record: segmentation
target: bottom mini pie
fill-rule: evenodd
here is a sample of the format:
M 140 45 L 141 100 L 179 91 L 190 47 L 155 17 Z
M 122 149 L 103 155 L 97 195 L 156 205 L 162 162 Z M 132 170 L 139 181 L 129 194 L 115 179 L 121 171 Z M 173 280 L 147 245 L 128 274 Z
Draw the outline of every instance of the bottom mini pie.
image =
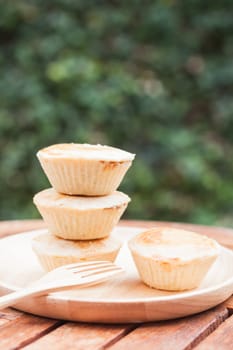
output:
M 165 227 L 157 227 L 141 233 L 136 236 L 129 241 L 129 248 L 132 254 L 136 267 L 143 282 L 149 286 L 158 289 L 173 291 L 189 290 L 198 287 L 206 275 L 211 266 L 218 256 L 220 247 L 218 243 L 206 236 L 189 231 Z
M 32 248 L 37 256 L 39 261 L 42 266 L 46 271 L 50 271 L 60 266 L 73 263 L 87 261 L 95 260 L 114 261 L 120 249 L 121 244 L 118 240 L 111 236 L 107 238 L 100 239 L 87 241 L 74 241 L 66 240 L 56 237 L 47 231 L 34 237 L 32 241 Z

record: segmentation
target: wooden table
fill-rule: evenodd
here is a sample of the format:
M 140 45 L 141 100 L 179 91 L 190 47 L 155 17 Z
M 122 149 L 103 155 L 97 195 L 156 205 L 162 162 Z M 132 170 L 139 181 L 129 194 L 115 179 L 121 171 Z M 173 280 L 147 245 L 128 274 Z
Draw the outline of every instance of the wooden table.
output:
M 0 310 L 0 349 L 7 350 L 11 349 L 44 350 L 50 349 L 61 350 L 72 350 L 107 349 L 116 350 L 122 349 L 133 350 L 154 349 L 162 350 L 177 349 L 218 350 L 233 349 L 233 296 L 224 303 L 212 309 L 196 315 L 177 320 L 156 322 L 155 323 L 116 325 L 104 325 L 66 322 L 58 320 L 48 319 L 27 314 L 11 309 Z M 204 233 L 216 239 L 222 244 L 229 248 L 233 249 L 233 229 L 199 226 L 188 224 L 169 223 L 174 227 L 182 227 Z M 44 227 L 43 221 L 37 220 L 30 221 L 6 221 L 0 223 L 0 237 L 2 237 L 16 233 Z M 160 222 L 126 221 L 122 221 L 121 224 L 125 225 L 145 227 L 151 227 L 155 225 L 167 225 L 168 223 Z

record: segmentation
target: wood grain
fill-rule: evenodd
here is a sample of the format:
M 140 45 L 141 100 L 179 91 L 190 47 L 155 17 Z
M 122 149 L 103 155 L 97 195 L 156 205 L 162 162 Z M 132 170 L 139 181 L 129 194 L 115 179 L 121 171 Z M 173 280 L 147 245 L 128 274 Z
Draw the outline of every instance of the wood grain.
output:
M 229 310 L 229 312 L 230 315 L 233 314 L 233 296 L 231 296 L 231 297 L 227 299 L 224 303 L 224 306 L 228 308 L 227 309 Z
M 109 350 L 133 350 L 137 349 L 144 350 L 150 349 L 169 350 L 190 350 L 215 329 L 227 318 L 228 314 L 226 307 L 219 306 L 209 311 L 187 318 L 179 319 L 180 320 L 166 321 L 143 325 L 137 328 L 115 344 L 109 347 Z
M 102 326 L 93 324 L 67 323 L 34 342 L 34 343 L 29 345 L 24 348 L 24 350 L 39 350 L 44 349 L 69 350 L 91 350 L 102 349 L 120 338 L 132 330 L 132 326 L 128 325 L 117 325 L 113 326 L 107 325 Z M 59 342 L 57 341 L 59 338 Z
M 11 308 L 7 308 L 5 309 L 0 311 L 0 328 L 3 324 L 4 325 L 9 322 L 16 320 L 17 318 L 22 316 L 22 312 L 20 312 L 15 310 L 9 309 Z
M 212 333 L 195 348 L 195 350 L 210 350 L 214 349 L 225 350 L 232 350 L 233 348 L 233 336 L 232 338 L 233 332 L 233 316 L 231 316 L 224 322 Z
M 61 324 L 61 321 L 53 320 L 31 316 L 26 314 L 22 314 L 21 316 L 17 318 L 12 320 L 1 327 L 0 328 L 0 349 L 8 350 L 9 349 L 17 349 L 22 346 L 26 345 L 50 331 Z

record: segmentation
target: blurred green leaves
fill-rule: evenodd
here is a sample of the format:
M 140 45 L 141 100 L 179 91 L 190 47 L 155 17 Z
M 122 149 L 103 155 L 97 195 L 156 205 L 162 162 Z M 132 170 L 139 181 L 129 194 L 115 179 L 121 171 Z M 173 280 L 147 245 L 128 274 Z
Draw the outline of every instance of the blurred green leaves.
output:
M 127 218 L 185 221 L 208 224 L 233 225 L 233 99 L 233 23 L 231 19 L 233 4 L 229 1 L 146 1 L 142 3 L 134 0 L 127 2 L 119 1 L 103 2 L 64 0 L 46 2 L 42 0 L 15 0 L 1 4 L 0 25 L 0 134 L 1 160 L 0 164 L 1 200 L 0 219 L 12 218 L 37 217 L 38 213 L 32 205 L 32 196 L 39 190 L 49 186 L 35 156 L 37 150 L 47 145 L 58 142 L 83 142 L 108 144 L 125 149 L 137 154 L 133 167 L 129 171 L 120 188 L 133 198 L 125 215 Z

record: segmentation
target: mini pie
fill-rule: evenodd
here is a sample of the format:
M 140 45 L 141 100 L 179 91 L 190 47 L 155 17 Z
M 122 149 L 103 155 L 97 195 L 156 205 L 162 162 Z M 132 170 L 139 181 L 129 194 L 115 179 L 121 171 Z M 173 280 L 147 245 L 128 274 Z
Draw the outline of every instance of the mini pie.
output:
M 79 144 L 71 143 L 69 144 L 56 144 L 40 150 L 37 155 L 43 169 L 51 184 L 58 192 L 71 195 L 84 195 L 89 196 L 108 195 L 117 189 L 127 171 L 131 165 L 135 155 L 117 148 L 107 146 L 99 145 Z
M 189 231 L 167 227 L 155 227 L 136 236 L 129 241 L 129 248 L 132 254 L 136 267 L 143 282 L 153 288 L 171 291 L 179 291 L 192 289 L 198 287 L 219 254 L 219 246 L 217 242 L 205 236 Z
M 39 261 L 44 269 L 48 271 L 52 270 L 60 266 L 73 263 L 86 261 L 93 260 L 99 260 L 114 261 L 120 249 L 121 244 L 118 240 L 111 236 L 103 239 L 92 240 L 88 241 L 76 241 L 64 240 L 57 237 L 53 235 L 47 231 L 34 237 L 32 241 L 32 248 L 37 256 Z
M 42 191 L 36 194 L 33 199 L 34 203 L 38 209 L 46 224 L 50 232 L 59 237 L 72 240 L 85 240 L 102 238 L 108 236 L 121 217 L 127 206 L 130 201 L 130 198 L 122 192 L 116 191 L 107 196 L 98 197 L 68 196 L 57 192 L 51 188 Z

